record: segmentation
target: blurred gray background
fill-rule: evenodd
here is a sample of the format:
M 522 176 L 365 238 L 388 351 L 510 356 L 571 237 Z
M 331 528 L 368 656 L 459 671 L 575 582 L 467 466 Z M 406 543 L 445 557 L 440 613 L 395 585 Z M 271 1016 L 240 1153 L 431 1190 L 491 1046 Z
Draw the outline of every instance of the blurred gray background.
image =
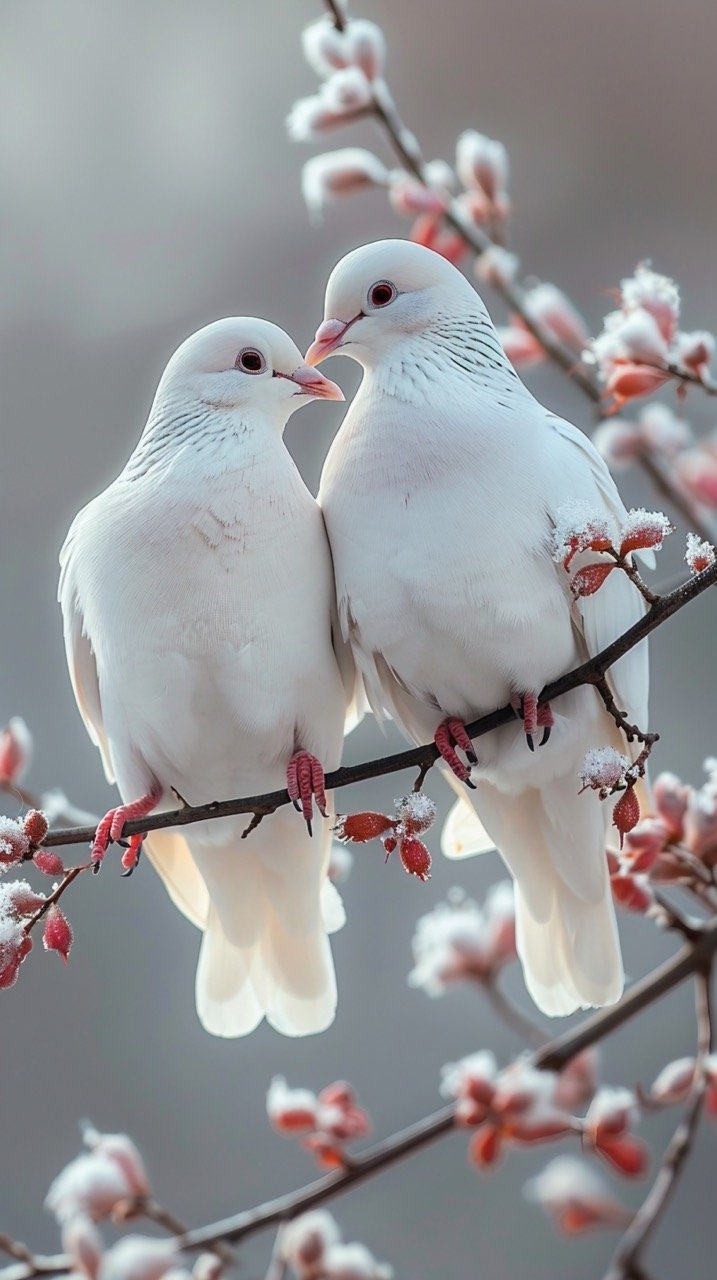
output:
M 363 240 L 406 232 L 377 193 L 330 211 L 323 228 L 311 228 L 299 194 L 300 167 L 309 152 L 286 142 L 283 120 L 293 100 L 315 84 L 299 53 L 299 32 L 322 6 L 309 0 L 154 0 L 5 0 L 0 15 L 0 384 L 2 388 L 0 720 L 22 713 L 37 736 L 32 785 L 60 784 L 78 804 L 100 812 L 113 800 L 71 698 L 55 601 L 57 551 L 73 513 L 118 472 L 136 441 L 163 364 L 184 335 L 221 314 L 259 314 L 279 322 L 305 347 L 321 314 L 324 278 L 339 255 Z M 219 1042 L 200 1031 L 191 992 L 199 937 L 173 909 L 148 865 L 124 882 L 111 863 L 99 878 L 83 878 L 67 900 L 77 938 L 69 969 L 36 949 L 15 989 L 2 996 L 0 1044 L 1 1227 L 43 1249 L 56 1247 L 55 1228 L 40 1207 L 49 1180 L 78 1147 L 77 1117 L 134 1134 L 147 1157 L 159 1197 L 192 1224 L 222 1216 L 313 1177 L 310 1159 L 266 1126 L 263 1095 L 273 1072 L 313 1088 L 345 1075 L 354 1080 L 382 1135 L 435 1107 L 440 1064 L 486 1044 L 509 1056 L 519 1046 L 494 1020 L 479 992 L 457 991 L 436 1002 L 406 988 L 413 923 L 457 881 L 478 896 L 502 873 L 495 856 L 453 867 L 438 859 L 429 886 L 412 882 L 369 846 L 344 889 L 350 922 L 334 943 L 341 992 L 337 1023 L 321 1038 L 290 1043 L 264 1027 L 247 1041 Z M 714 231 L 717 189 L 714 153 L 716 9 L 712 0 L 577 0 L 366 0 L 355 9 L 384 23 L 390 44 L 389 74 L 400 105 L 430 155 L 449 155 L 458 131 L 472 125 L 506 142 L 513 163 L 514 243 L 528 269 L 569 289 L 595 329 L 608 305 L 603 293 L 646 256 L 682 283 L 687 327 L 716 327 Z M 556 1151 L 516 1154 L 491 1178 L 466 1168 L 466 1138 L 457 1135 L 366 1185 L 335 1205 L 348 1239 L 361 1238 L 403 1278 L 578 1279 L 599 1276 L 614 1241 L 607 1235 L 562 1244 L 535 1207 L 520 1205 L 522 1183 Z M 712 702 L 715 600 L 703 600 L 660 630 L 653 644 L 653 721 L 663 734 L 656 761 L 697 782 L 703 757 L 717 749 Z M 713 1277 L 714 1133 L 705 1135 L 654 1250 L 658 1276 Z M 613 1038 L 603 1056 L 607 1081 L 647 1081 L 667 1059 L 692 1050 L 690 993 L 685 990 Z M 312 487 L 340 413 L 332 406 L 297 414 L 286 437 Z M 621 918 L 628 971 L 637 976 L 673 949 L 649 924 Z M 529 381 L 545 402 L 587 426 L 586 407 L 558 375 L 540 368 Z M 404 783 L 399 779 L 358 789 L 341 804 L 388 804 Z M 348 761 L 386 749 L 370 722 L 349 740 Z M 659 1152 L 675 1119 L 673 1114 L 646 1122 L 643 1131 Z M 246 1247 L 246 1275 L 264 1274 L 268 1239 Z M 329 140 L 329 146 L 375 140 L 367 124 Z M 660 565 L 663 578 L 678 571 L 683 545 L 677 538 Z M 622 481 L 628 502 L 655 501 L 629 474 Z M 709 406 L 696 396 L 688 402 L 691 420 L 710 428 Z M 356 383 L 347 361 L 331 368 L 349 391 Z M 634 1205 L 642 1187 L 617 1188 Z M 517 971 L 508 986 L 525 1000 Z

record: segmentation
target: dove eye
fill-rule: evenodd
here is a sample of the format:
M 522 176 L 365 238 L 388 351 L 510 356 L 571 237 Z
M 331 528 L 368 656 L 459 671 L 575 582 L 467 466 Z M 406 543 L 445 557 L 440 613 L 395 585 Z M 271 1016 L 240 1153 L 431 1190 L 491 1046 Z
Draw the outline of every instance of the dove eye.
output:
M 369 292 L 369 301 L 372 306 L 378 308 L 384 307 L 394 300 L 397 295 L 397 291 L 394 285 L 388 281 L 379 281 L 372 286 Z
M 251 374 L 257 374 L 263 372 L 266 368 L 266 362 L 262 354 L 258 350 L 250 348 L 246 348 L 239 353 L 235 361 L 235 368 Z

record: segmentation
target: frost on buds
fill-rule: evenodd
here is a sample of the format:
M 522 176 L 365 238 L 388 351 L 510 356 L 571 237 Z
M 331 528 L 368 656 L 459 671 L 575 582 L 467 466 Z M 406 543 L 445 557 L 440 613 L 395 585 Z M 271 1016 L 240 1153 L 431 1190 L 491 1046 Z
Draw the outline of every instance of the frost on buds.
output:
M 701 540 L 698 535 L 690 531 L 687 535 L 685 559 L 692 574 L 697 574 L 714 565 L 717 555 L 714 546 L 705 540 Z
M 15 984 L 19 973 L 20 965 L 32 946 L 32 940 L 26 934 L 20 922 L 15 915 L 3 910 L 0 914 L 0 990 L 9 989 Z
M 302 173 L 302 194 L 309 210 L 315 214 L 321 212 L 327 203 L 336 198 L 350 195 L 367 188 L 387 185 L 388 172 L 380 160 L 370 151 L 360 148 L 346 148 L 315 156 L 304 165 Z
M 563 292 L 552 283 L 541 283 L 528 290 L 525 296 L 525 311 L 532 320 L 548 329 L 559 341 L 578 352 L 582 352 L 589 340 L 589 333 L 584 319 Z
M 554 517 L 553 552 L 553 559 L 568 571 L 575 556 L 586 551 L 603 552 L 612 546 L 612 535 L 605 515 L 582 500 L 572 499 L 558 507 Z
M 366 1246 L 357 1242 L 346 1244 L 342 1243 L 339 1227 L 331 1214 L 323 1210 L 313 1210 L 298 1217 L 283 1229 L 280 1240 L 281 1258 L 292 1267 L 299 1280 L 391 1280 L 394 1270 L 386 1264 L 378 1263 Z
M 668 1063 L 657 1076 L 649 1092 L 648 1099 L 651 1104 L 656 1104 L 665 1106 L 678 1104 L 687 1100 L 693 1088 L 695 1077 L 695 1059 L 691 1057 L 685 1057 Z
M 564 1234 L 573 1235 L 601 1227 L 625 1227 L 632 1217 L 609 1192 L 601 1177 L 584 1161 L 571 1156 L 561 1156 L 550 1162 L 543 1171 L 525 1185 L 524 1194 L 528 1201 L 538 1204 L 552 1219 L 557 1229 Z
M 395 800 L 396 816 L 391 816 L 369 811 L 348 815 L 338 815 L 334 830 L 341 841 L 364 843 L 377 838 L 381 839 L 388 857 L 397 847 L 404 870 L 424 881 L 430 878 L 431 857 L 428 848 L 417 836 L 430 827 L 435 820 L 437 810 L 434 802 L 424 792 L 415 792 Z
M 334 71 L 357 66 L 370 81 L 381 76 L 385 62 L 386 46 L 383 33 L 378 25 L 367 20 L 357 19 L 347 21 L 345 31 L 339 31 L 327 17 L 308 26 L 301 35 L 305 59 L 320 78 L 330 76 Z
M 28 855 L 30 848 L 30 840 L 21 822 L 0 815 L 0 872 L 20 862 Z
M 302 142 L 314 140 L 324 133 L 344 124 L 365 110 L 371 102 L 371 86 L 364 73 L 356 66 L 335 72 L 322 86 L 318 94 L 298 100 L 294 105 L 286 121 L 288 133 L 293 140 Z
M 478 280 L 494 287 L 504 287 L 514 281 L 517 275 L 520 263 L 518 256 L 499 245 L 493 244 L 486 249 L 476 260 L 475 267 L 475 274 Z M 542 349 L 530 333 L 529 335 L 542 353 Z
M 583 1137 L 585 1142 L 625 1176 L 638 1177 L 645 1173 L 649 1162 L 649 1153 L 644 1143 L 629 1131 L 639 1116 L 634 1093 L 623 1087 L 612 1088 L 605 1086 L 597 1090 L 583 1123 Z
M 556 1104 L 556 1077 L 553 1073 L 540 1071 L 525 1060 L 519 1060 L 498 1074 L 494 1056 L 488 1052 L 479 1052 L 442 1069 L 441 1093 L 456 1100 L 455 1115 L 457 1124 L 478 1128 L 469 1147 L 470 1160 L 481 1168 L 487 1168 L 497 1163 L 506 1144 L 524 1145 L 558 1139 L 572 1132 L 577 1122 Z
M 268 1090 L 266 1103 L 269 1120 L 277 1131 L 288 1136 L 301 1136 L 303 1146 L 312 1153 L 319 1164 L 327 1168 L 342 1167 L 345 1163 L 344 1144 L 367 1136 L 373 1130 L 369 1114 L 358 1106 L 355 1092 L 350 1084 L 340 1081 L 326 1087 L 318 1095 L 306 1089 L 290 1088 L 283 1077 L 275 1077 Z
M 630 510 L 621 528 L 621 541 L 619 549 L 619 556 L 624 557 L 634 551 L 646 549 L 658 550 L 662 548 L 665 538 L 674 531 L 674 527 L 664 513 L 657 511 L 649 512 L 642 508 Z
M 79 1214 L 87 1215 L 95 1222 L 108 1218 L 119 1204 L 133 1197 L 132 1189 L 119 1165 L 112 1159 L 102 1154 L 88 1153 L 79 1156 L 68 1164 L 53 1181 L 46 1197 L 45 1206 L 55 1217 L 59 1223 L 64 1223 Z
M 483 193 L 489 203 L 504 217 L 510 208 L 507 191 L 509 175 L 508 154 L 503 144 L 473 130 L 467 130 L 458 137 L 456 148 L 456 169 L 463 187 L 476 189 Z
M 46 916 L 43 934 L 43 945 L 46 950 L 57 952 L 65 963 L 68 963 L 71 948 L 73 940 L 73 932 L 67 919 L 56 904 L 51 907 Z
M 630 760 L 611 746 L 590 749 L 586 754 L 579 774 L 583 784 L 582 790 L 591 789 L 598 791 L 600 800 L 605 799 L 624 783 L 627 771 L 630 767 Z
M 32 735 L 25 722 L 20 716 L 12 717 L 0 733 L 0 783 L 10 785 L 20 783 L 25 774 L 32 756 L 33 746 Z
M 102 1264 L 102 1280 L 160 1280 L 170 1271 L 181 1266 L 181 1259 L 170 1241 L 155 1239 L 139 1235 L 127 1235 L 119 1240 L 105 1255 Z
M 143 1159 L 135 1143 L 125 1133 L 107 1134 L 99 1132 L 89 1121 L 83 1121 L 81 1127 L 84 1144 L 97 1155 L 112 1161 L 117 1165 L 124 1177 L 127 1185 L 133 1195 L 139 1197 L 148 1197 L 151 1193 L 151 1187 Z
M 419 988 L 432 997 L 441 996 L 452 983 L 464 980 L 485 982 L 493 979 L 502 968 L 516 958 L 514 893 L 511 881 L 503 881 L 491 888 L 482 907 L 456 889 L 451 892 L 448 903 L 440 903 L 429 913 L 418 920 L 412 943 L 414 966 L 408 978 L 409 985 Z
M 400 171 L 396 171 L 391 177 L 388 190 L 389 201 L 393 209 L 399 214 L 410 217 L 426 214 L 441 216 L 446 209 L 446 197 L 436 190 Z

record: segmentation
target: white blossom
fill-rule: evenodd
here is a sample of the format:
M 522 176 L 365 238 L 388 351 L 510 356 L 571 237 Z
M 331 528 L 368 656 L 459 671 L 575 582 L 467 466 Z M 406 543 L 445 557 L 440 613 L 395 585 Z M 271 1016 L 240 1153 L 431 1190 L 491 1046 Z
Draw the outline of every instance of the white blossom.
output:
M 507 151 L 503 144 L 473 130 L 466 130 L 458 139 L 456 149 L 456 170 L 463 185 L 468 188 L 479 187 L 492 202 L 507 192 L 509 173 L 509 164 Z
M 328 202 L 337 197 L 353 194 L 361 189 L 385 185 L 388 179 L 388 172 L 380 160 L 370 151 L 360 148 L 345 148 L 312 157 L 303 167 L 301 184 L 303 196 L 310 211 L 314 213 L 320 212 Z
M 678 286 L 670 278 L 656 272 L 647 264 L 639 264 L 632 277 L 621 280 L 621 298 L 623 310 L 628 312 L 642 310 L 648 312 L 655 320 L 663 339 L 667 342 L 671 341 L 676 330 L 680 309 L 680 299 Z
M 418 920 L 412 942 L 414 966 L 408 978 L 409 985 L 423 990 L 431 997 L 440 996 L 452 982 L 468 978 L 485 980 L 515 957 L 515 910 L 512 883 L 504 880 L 490 890 L 483 907 L 454 890 L 449 903 L 440 903 L 430 912 Z
M 81 1154 L 69 1163 L 53 1181 L 45 1199 L 45 1206 L 61 1223 L 78 1214 L 86 1214 L 94 1221 L 99 1221 L 110 1216 L 117 1204 L 133 1196 L 133 1189 L 117 1162 L 100 1153 Z
M 78 1213 L 63 1222 L 61 1235 L 63 1248 L 69 1255 L 75 1268 L 91 1280 L 95 1280 L 98 1275 L 103 1255 L 103 1241 L 93 1221 L 87 1214 Z
M 367 76 L 357 67 L 348 67 L 343 70 L 335 72 L 322 86 L 320 96 L 328 108 L 338 114 L 352 114 L 367 107 L 371 100 L 371 89 Z

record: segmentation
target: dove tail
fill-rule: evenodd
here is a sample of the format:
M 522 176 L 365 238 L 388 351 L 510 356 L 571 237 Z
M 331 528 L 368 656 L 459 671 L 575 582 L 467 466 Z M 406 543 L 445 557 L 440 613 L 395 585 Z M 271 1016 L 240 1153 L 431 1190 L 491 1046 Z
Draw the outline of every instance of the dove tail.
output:
M 538 1007 L 549 1016 L 567 1015 L 577 1009 L 614 1003 L 622 994 L 624 977 L 605 849 L 610 809 L 591 792 L 579 795 L 574 771 L 517 794 L 503 793 L 489 783 L 480 782 L 474 801 L 481 818 L 514 877 L 516 897 L 516 941 L 528 990 Z
M 326 879 L 325 869 L 330 841 L 328 828 L 322 826 L 311 841 L 294 812 L 273 815 L 248 841 L 219 847 L 191 842 L 191 855 L 180 863 L 176 855 L 171 866 L 153 857 L 175 902 L 182 896 L 183 884 L 178 881 L 177 868 L 205 885 L 204 918 L 189 915 L 204 931 L 195 984 L 198 1017 L 208 1032 L 223 1037 L 246 1036 L 265 1018 L 279 1032 L 292 1037 L 320 1032 L 331 1024 L 336 1010 L 336 985 L 328 935 L 343 923 L 341 898 Z

